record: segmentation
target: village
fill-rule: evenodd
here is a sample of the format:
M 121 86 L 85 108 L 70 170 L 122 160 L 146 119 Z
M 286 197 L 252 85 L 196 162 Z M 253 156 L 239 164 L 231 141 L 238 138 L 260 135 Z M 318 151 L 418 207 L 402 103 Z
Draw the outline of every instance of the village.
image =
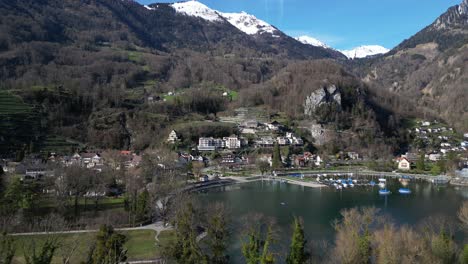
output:
M 179 168 L 188 168 L 188 174 L 195 181 L 205 181 L 221 175 L 254 175 L 260 173 L 261 167 L 269 167 L 261 172 L 277 170 L 303 170 L 352 169 L 369 169 L 368 165 L 371 161 L 356 151 L 341 151 L 335 155 L 329 155 L 314 153 L 306 148 L 307 142 L 288 127 L 276 121 L 268 122 L 260 122 L 254 119 L 249 119 L 239 123 L 238 128 L 239 133 L 220 138 L 210 137 L 200 137 L 196 146 L 189 149 L 175 149 L 178 157 L 172 161 L 172 166 Z M 458 175 L 467 176 L 468 161 L 466 155 L 460 155 L 467 152 L 468 146 L 468 132 L 460 137 L 450 128 L 436 122 L 419 121 L 414 129 L 407 131 L 414 139 L 414 143 L 406 154 L 394 158 L 388 171 L 393 171 L 417 173 L 431 173 L 435 175 L 441 175 L 447 173 L 448 159 L 455 159 L 461 169 L 457 171 Z M 119 170 L 131 170 L 139 167 L 145 153 L 137 153 L 127 150 L 98 150 L 94 151 L 82 151 L 67 155 L 55 153 L 39 154 L 31 153 L 18 163 L 11 159 L 0 160 L 3 172 L 20 175 L 24 179 L 40 179 L 46 176 L 53 176 L 56 167 L 65 167 L 76 166 L 88 169 L 99 173 L 106 169 Z M 167 146 L 175 146 L 181 139 L 176 130 L 171 130 L 165 142 Z M 275 159 L 279 159 L 281 164 L 275 163 Z

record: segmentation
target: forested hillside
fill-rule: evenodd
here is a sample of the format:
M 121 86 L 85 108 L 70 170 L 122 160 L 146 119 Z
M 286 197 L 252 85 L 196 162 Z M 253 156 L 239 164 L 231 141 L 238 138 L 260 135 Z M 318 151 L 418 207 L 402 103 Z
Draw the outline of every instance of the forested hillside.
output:
M 387 95 L 392 95 L 405 98 L 406 104 L 412 104 L 413 109 L 418 108 L 415 114 L 422 116 L 443 118 L 461 130 L 468 130 L 468 77 L 466 68 L 468 55 L 468 1 L 464 0 L 460 5 L 452 7 L 443 14 L 433 23 L 399 45 L 386 55 L 375 58 L 353 62 L 351 67 L 356 74 L 360 75 L 365 82 L 375 90 L 382 92 Z M 403 112 L 408 109 L 405 105 L 393 108 L 397 111 Z
M 421 114 L 407 109 L 418 109 L 436 102 L 438 106 L 427 112 L 438 118 L 439 114 L 448 120 L 463 126 L 460 122 L 466 115 L 466 104 L 464 60 L 467 47 L 462 45 L 465 25 L 456 23 L 455 46 L 429 43 L 422 46 L 411 40 L 405 42 L 386 57 L 348 63 L 343 61 L 344 55 L 330 49 L 303 44 L 279 31 L 274 36 L 265 34 L 248 35 L 223 19 L 215 23 L 199 18 L 178 13 L 169 4 L 155 4 L 145 7 L 133 1 L 109 0 L 38 0 L 0 0 L 0 89 L 7 98 L 18 98 L 40 118 L 40 125 L 30 124 L 35 130 L 34 136 L 25 137 L 20 133 L 11 136 L 16 148 L 40 147 L 56 136 L 74 140 L 100 148 L 123 148 L 144 149 L 161 141 L 171 127 L 181 122 L 215 119 L 217 113 L 237 107 L 262 106 L 285 113 L 291 120 L 319 122 L 339 130 L 352 130 L 364 122 L 368 135 L 392 138 L 391 143 L 379 140 L 379 144 L 389 144 L 394 152 L 400 148 L 402 139 L 397 127 L 402 116 Z M 305 101 L 315 90 L 336 85 L 343 100 L 338 112 L 332 103 L 320 108 L 320 115 L 305 115 Z M 224 90 L 237 95 L 234 99 L 221 96 Z M 26 125 L 12 120 L 10 127 L 22 127 Z M 345 64 L 345 69 L 338 66 L 335 62 Z M 8 139 L 2 136 L 2 145 Z M 360 76 L 364 83 L 354 76 Z

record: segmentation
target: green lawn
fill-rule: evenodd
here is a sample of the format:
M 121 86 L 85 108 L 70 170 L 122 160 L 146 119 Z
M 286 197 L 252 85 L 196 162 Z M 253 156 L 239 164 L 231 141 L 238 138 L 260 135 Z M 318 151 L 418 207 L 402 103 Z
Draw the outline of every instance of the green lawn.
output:
M 24 263 L 24 252 L 26 251 L 31 252 L 33 243 L 39 246 L 47 239 L 55 239 L 59 242 L 60 246 L 55 255 L 53 263 L 62 263 L 62 258 L 69 255 L 72 251 L 71 263 L 79 263 L 85 260 L 91 246 L 95 239 L 96 233 L 84 233 L 80 234 L 52 235 L 40 235 L 15 237 L 15 241 L 16 249 L 15 258 L 13 263 Z M 160 243 L 156 245 L 155 237 L 156 233 L 151 230 L 137 230 L 133 231 L 124 231 L 120 233 L 127 235 L 128 240 L 125 246 L 128 251 L 127 254 L 128 260 L 142 260 L 153 259 L 159 257 L 161 253 L 161 249 L 173 238 L 172 232 L 167 231 L 161 233 L 159 237 Z

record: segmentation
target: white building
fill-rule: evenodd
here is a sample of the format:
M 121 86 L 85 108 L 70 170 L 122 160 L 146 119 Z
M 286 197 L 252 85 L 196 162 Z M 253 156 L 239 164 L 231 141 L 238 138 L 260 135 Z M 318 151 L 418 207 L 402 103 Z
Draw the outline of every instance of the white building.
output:
M 281 124 L 276 121 L 274 121 L 274 122 L 266 124 L 267 130 L 275 131 L 279 131 L 281 128 Z
M 318 166 L 320 166 L 323 162 L 323 161 L 319 155 L 318 154 L 315 161 L 315 165 Z
M 219 149 L 221 149 L 225 147 L 225 142 L 221 139 L 216 139 L 212 137 L 208 138 L 199 138 L 199 142 L 198 149 L 201 151 L 213 151 Z
M 401 170 L 409 170 L 411 169 L 410 164 L 410 163 L 407 158 L 403 158 L 399 160 L 398 165 L 398 169 Z
M 429 126 L 432 124 L 428 121 L 424 121 L 422 124 L 422 126 Z
M 179 140 L 178 137 L 178 136 L 175 130 L 172 130 L 169 135 L 167 139 L 167 142 L 171 144 L 173 144 Z
M 285 137 L 277 137 L 277 140 L 276 138 L 278 145 L 283 146 L 290 145 L 290 143 L 291 143 L 289 139 Z
M 237 137 L 225 137 L 223 139 L 225 143 L 225 147 L 229 149 L 237 149 L 241 148 L 242 144 L 241 140 Z
M 434 154 L 429 154 L 428 157 L 429 160 L 432 161 L 439 161 L 441 159 L 442 155 L 438 153 L 432 153 Z

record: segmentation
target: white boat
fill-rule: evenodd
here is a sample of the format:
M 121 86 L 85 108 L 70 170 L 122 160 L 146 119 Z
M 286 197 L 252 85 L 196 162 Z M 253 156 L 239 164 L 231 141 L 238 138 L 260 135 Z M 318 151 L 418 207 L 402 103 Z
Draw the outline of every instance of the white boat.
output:
M 379 184 L 378 184 L 380 188 L 385 188 L 386 185 L 385 182 L 379 182 Z
M 337 190 L 341 190 L 342 188 L 342 186 L 341 185 L 337 185 L 335 186 Z
M 343 188 L 347 188 L 348 186 L 348 184 L 344 183 L 342 183 Z
M 354 187 L 354 184 L 353 183 L 349 183 L 349 187 Z

